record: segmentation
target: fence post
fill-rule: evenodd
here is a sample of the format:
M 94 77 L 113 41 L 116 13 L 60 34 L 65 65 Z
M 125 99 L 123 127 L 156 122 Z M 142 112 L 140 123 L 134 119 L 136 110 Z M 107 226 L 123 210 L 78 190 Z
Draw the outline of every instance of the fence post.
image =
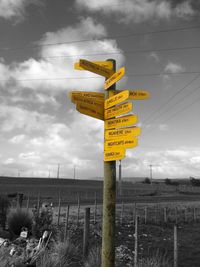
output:
M 167 223 L 167 209 L 168 208 L 164 207 L 164 223 Z
M 77 197 L 77 202 L 78 200 L 77 205 L 77 228 L 79 226 L 79 222 L 80 210 L 80 197 L 78 192 Z
M 38 192 L 37 201 L 37 214 L 39 214 L 40 204 L 40 192 Z
M 58 215 L 57 226 L 59 226 L 60 220 L 60 216 L 61 206 L 61 202 L 60 191 L 59 193 L 58 206 Z
M 178 210 L 176 206 L 175 208 L 175 223 L 177 226 L 178 222 Z
M 177 225 L 174 225 L 174 267 L 178 267 L 178 250 L 177 235 Z
M 124 202 L 122 200 L 121 207 L 121 216 L 120 220 L 121 224 L 123 224 L 123 220 L 124 210 Z
M 30 193 L 28 193 L 27 200 L 26 209 L 28 213 L 30 202 Z
M 186 224 L 187 221 L 187 206 L 184 210 L 184 220 Z
M 135 224 L 135 222 L 137 211 L 137 204 L 135 201 L 133 208 L 133 224 Z
M 94 224 L 96 224 L 96 220 L 97 206 L 97 195 L 95 191 L 95 196 L 94 209 L 94 222 L 93 220 Z
M 196 222 L 196 209 L 197 208 L 193 207 L 193 221 Z
M 134 267 L 137 267 L 138 255 L 138 217 L 136 214 L 135 219 L 135 231 L 134 238 L 135 236 L 134 249 Z
M 88 253 L 89 243 L 89 239 L 90 223 L 90 208 L 85 208 L 85 212 L 84 225 L 83 242 L 83 257 L 86 257 Z
M 67 204 L 66 216 L 65 227 L 64 236 L 64 240 L 65 242 L 68 237 L 68 228 L 69 214 L 69 210 L 70 206 L 68 205 Z
M 147 223 L 147 206 L 145 206 L 144 215 L 144 221 L 146 225 Z

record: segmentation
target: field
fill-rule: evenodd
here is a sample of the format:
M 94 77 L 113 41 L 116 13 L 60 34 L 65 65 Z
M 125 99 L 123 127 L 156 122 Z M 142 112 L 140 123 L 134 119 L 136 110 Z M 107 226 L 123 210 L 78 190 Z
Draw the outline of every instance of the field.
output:
M 169 267 L 173 266 L 174 256 L 174 230 L 177 225 L 178 267 L 199 267 L 200 255 L 200 251 L 199 247 L 200 241 L 200 191 L 198 187 L 185 186 L 167 186 L 163 184 L 153 184 L 153 185 L 138 183 L 134 184 L 128 183 L 124 183 L 122 195 L 117 194 L 116 217 L 116 251 L 117 267 L 133 266 L 135 251 L 135 226 L 136 218 L 138 218 L 138 247 L 137 251 L 138 265 L 142 260 L 150 258 L 158 261 L 158 259 L 165 261 L 168 265 L 155 264 L 145 266 L 158 266 Z M 89 240 L 90 248 L 95 244 L 101 246 L 102 206 L 102 181 L 52 179 L 16 178 L 7 178 L 3 177 L 0 181 L 0 189 L 2 193 L 12 196 L 12 205 L 11 209 L 16 209 L 19 204 L 15 193 L 23 194 L 22 208 L 31 212 L 34 206 L 37 208 L 45 201 L 52 203 L 52 207 L 54 216 L 54 225 L 59 228 L 61 233 L 66 232 L 69 239 L 76 242 L 79 246 L 83 246 L 83 233 L 85 218 L 85 211 L 86 207 L 90 207 L 90 233 Z

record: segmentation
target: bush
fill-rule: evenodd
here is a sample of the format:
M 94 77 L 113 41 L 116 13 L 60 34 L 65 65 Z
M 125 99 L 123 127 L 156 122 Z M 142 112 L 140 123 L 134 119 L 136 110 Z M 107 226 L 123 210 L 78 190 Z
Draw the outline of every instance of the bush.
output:
M 51 209 L 42 209 L 41 211 L 33 210 L 33 221 L 32 232 L 34 236 L 40 238 L 42 235 L 44 231 L 52 231 L 53 229 L 52 220 L 53 222 L 53 213 Z
M 152 253 L 147 257 L 144 258 L 140 260 L 139 259 L 138 266 L 139 267 L 171 267 L 173 266 L 171 261 L 167 255 L 166 253 L 160 253 L 159 248 L 158 250 Z
M 99 247 L 95 247 L 91 249 L 90 250 L 88 256 L 85 262 L 84 263 L 84 267 L 101 267 L 101 248 Z
M 29 213 L 20 209 L 16 209 L 18 210 L 12 211 L 8 214 L 8 227 L 12 234 L 19 235 L 20 235 L 22 227 L 26 227 L 30 233 L 32 226 L 32 219 Z
M 37 267 L 58 267 L 63 266 L 61 267 L 66 267 L 70 266 L 71 267 L 75 267 L 82 266 L 80 263 L 80 252 L 78 251 L 78 247 L 74 246 L 72 243 L 68 242 L 56 242 L 54 246 L 51 251 L 47 251 L 47 250 L 42 253 L 37 261 Z
M 4 196 L 0 196 L 0 224 L 3 228 L 4 230 L 5 228 L 6 223 L 8 208 L 10 207 L 10 203 L 7 197 Z

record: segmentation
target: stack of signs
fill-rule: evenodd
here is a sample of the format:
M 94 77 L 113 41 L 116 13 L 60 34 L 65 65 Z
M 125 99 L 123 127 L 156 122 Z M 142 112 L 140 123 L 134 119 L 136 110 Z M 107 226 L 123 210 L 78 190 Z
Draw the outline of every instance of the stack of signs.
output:
M 132 102 L 123 102 L 129 99 L 134 100 L 139 100 L 149 98 L 149 94 L 147 91 L 135 90 L 137 91 L 129 90 L 122 90 L 120 91 L 112 90 L 112 96 L 104 101 L 105 96 L 104 93 L 75 91 L 71 92 L 69 96 L 74 104 L 76 104 L 76 108 L 80 113 L 105 121 L 104 125 L 105 125 L 104 160 L 105 161 L 122 160 L 125 156 L 126 149 L 136 147 L 138 144 L 137 136 L 141 134 L 141 129 L 134 126 L 137 122 L 137 116 L 133 114 L 132 115 L 120 116 L 132 111 Z M 123 67 L 114 73 L 113 68 L 113 61 L 99 61 L 93 62 L 81 59 L 73 66 L 78 70 L 86 70 L 100 75 L 105 77 L 104 89 L 107 90 L 124 76 L 125 72 L 125 68 Z
M 124 115 L 126 113 L 132 111 L 132 102 L 127 102 L 120 104 L 128 99 L 129 99 L 129 93 L 128 89 L 123 91 L 119 92 L 115 95 L 105 100 L 104 108 L 105 108 L 104 114 L 105 122 L 105 131 L 104 154 L 104 161 L 120 160 L 124 158 L 126 149 L 136 147 L 138 143 L 136 136 L 140 135 L 140 128 L 136 127 L 132 127 L 126 128 L 128 126 L 133 126 L 137 121 L 137 116 L 132 114 L 132 115 L 121 116 L 116 118 L 116 116 Z

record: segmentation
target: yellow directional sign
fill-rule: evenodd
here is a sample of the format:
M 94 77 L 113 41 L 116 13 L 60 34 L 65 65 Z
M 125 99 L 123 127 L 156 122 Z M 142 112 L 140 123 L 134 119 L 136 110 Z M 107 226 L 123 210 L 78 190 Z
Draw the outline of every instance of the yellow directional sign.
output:
M 77 111 L 78 111 L 83 114 L 99 119 L 104 120 L 104 112 L 102 108 L 101 110 L 97 108 L 92 105 L 90 105 L 83 103 L 77 103 L 76 107 Z
M 94 73 L 98 74 L 107 78 L 109 78 L 114 72 L 113 70 L 103 67 L 100 65 L 99 65 L 87 60 L 80 59 L 79 63 L 80 67 L 82 67 L 84 69 Z
M 105 121 L 105 129 L 119 128 L 121 127 L 130 126 L 136 123 L 137 123 L 137 116 L 135 115 L 128 115 L 126 116 L 121 117 L 117 118 L 111 119 Z
M 104 93 L 94 92 L 78 91 L 73 91 L 69 92 L 69 98 L 71 99 L 73 95 L 79 96 L 91 98 L 96 98 L 104 100 Z
M 84 103 L 89 105 L 93 105 L 94 107 L 98 107 L 102 109 L 103 111 L 104 109 L 104 100 L 100 99 L 92 98 L 84 97 L 77 95 L 73 95 L 71 100 L 72 100 L 73 103 L 77 103 L 78 102 Z
M 137 136 L 141 134 L 141 128 L 137 127 L 133 127 L 131 128 L 124 128 L 112 130 L 106 130 L 105 133 L 105 138 L 106 140 L 110 140 L 123 137 L 125 136 L 129 136 L 129 137 L 133 136 Z
M 124 76 L 125 72 L 125 68 L 123 67 L 121 68 L 116 72 L 109 78 L 105 81 L 104 85 L 104 89 L 107 89 L 122 78 Z
M 112 70 L 113 68 L 113 62 L 111 61 L 92 61 L 92 63 L 99 65 L 102 67 Z M 74 68 L 77 70 L 85 70 L 84 68 L 80 66 L 80 62 L 76 62 L 74 65 Z
M 105 143 L 105 150 L 107 150 L 115 148 L 132 148 L 137 146 L 138 144 L 138 140 L 136 138 L 132 137 L 133 138 L 125 137 L 121 137 L 123 138 L 119 138 L 112 140 L 106 140 Z
M 124 158 L 125 156 L 125 149 L 116 149 L 118 150 L 114 150 L 104 151 L 104 161 L 111 161 L 120 160 Z
M 142 100 L 150 98 L 150 93 L 148 91 L 140 90 L 129 90 L 129 99 L 134 100 Z M 113 94 L 119 94 L 117 93 L 122 92 L 125 90 L 117 90 L 113 92 L 115 93 Z M 126 90 L 128 90 L 127 88 Z
M 129 91 L 128 90 L 124 90 L 126 91 L 123 91 L 111 97 L 106 100 L 105 101 L 105 109 L 107 109 L 120 103 L 128 99 L 129 95 Z
M 132 109 L 132 103 L 130 102 L 126 102 L 128 103 L 125 103 L 121 105 L 113 107 L 109 109 L 105 110 L 104 114 L 104 118 L 107 119 L 122 115 L 123 114 L 130 112 Z

